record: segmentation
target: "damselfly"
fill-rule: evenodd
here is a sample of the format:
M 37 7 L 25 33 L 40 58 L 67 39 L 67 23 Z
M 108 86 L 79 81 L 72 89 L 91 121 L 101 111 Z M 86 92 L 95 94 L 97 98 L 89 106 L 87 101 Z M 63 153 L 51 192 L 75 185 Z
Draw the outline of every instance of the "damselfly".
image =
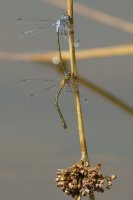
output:
M 20 38 L 23 38 L 27 36 L 36 34 L 47 29 L 47 28 L 51 28 L 54 27 L 57 34 L 57 40 L 59 55 L 59 60 L 63 68 L 64 74 L 67 74 L 67 72 L 63 64 L 63 61 L 61 53 L 60 36 L 60 35 L 64 37 L 65 40 L 68 41 L 68 37 L 70 29 L 71 28 L 70 23 L 71 19 L 70 16 L 63 14 L 59 19 L 55 21 L 51 20 L 36 19 L 20 18 L 18 18 L 17 22 L 16 20 L 16 24 L 29 24 L 38 26 L 39 24 L 39 27 L 25 31 L 20 34 Z M 78 48 L 80 43 L 78 39 L 73 45 Z
M 67 127 L 67 125 L 63 115 L 59 106 L 59 97 L 61 92 L 65 85 L 68 85 L 67 91 L 70 90 L 68 91 L 74 92 L 78 92 L 75 88 L 74 90 L 74 85 L 73 80 L 77 78 L 75 77 L 69 72 L 67 72 L 62 79 L 58 79 L 57 78 L 56 83 L 55 83 L 47 87 L 42 88 L 42 85 L 39 91 L 38 89 L 37 92 L 34 92 L 34 90 L 31 94 L 30 92 L 30 97 L 34 96 L 35 95 L 39 92 L 43 92 L 43 91 L 51 88 L 56 85 L 57 85 L 58 82 L 60 82 L 60 86 L 58 90 L 56 95 L 55 102 L 56 108 L 59 115 L 64 128 L 65 130 Z M 37 81 L 41 82 L 41 84 L 45 82 L 48 82 L 52 80 L 36 79 L 23 79 L 21 82 L 25 84 L 30 84 Z

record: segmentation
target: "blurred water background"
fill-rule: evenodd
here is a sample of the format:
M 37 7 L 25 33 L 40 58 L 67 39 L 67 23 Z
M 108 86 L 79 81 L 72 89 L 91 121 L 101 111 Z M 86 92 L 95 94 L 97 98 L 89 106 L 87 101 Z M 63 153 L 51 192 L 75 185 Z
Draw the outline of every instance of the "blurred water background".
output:
M 60 103 L 66 118 L 68 125 L 68 129 L 64 132 L 54 105 L 54 100 L 56 92 L 58 88 L 52 89 L 40 97 L 36 97 L 29 101 L 27 91 L 20 85 L 20 80 L 27 77 L 32 77 L 48 79 L 55 79 L 61 77 L 56 71 L 54 65 L 34 63 L 22 62 L 12 62 L 8 61 L 0 61 L 0 162 L 0 198 L 3 200 L 16 200 L 71 199 L 71 197 L 65 197 L 63 193 L 57 188 L 54 180 L 57 169 L 67 167 L 80 160 L 80 152 L 75 115 L 75 110 L 71 96 L 66 93 L 62 94 Z M 88 105 L 83 107 L 84 122 L 89 156 L 93 166 L 100 161 L 103 163 L 103 169 L 106 174 L 116 173 L 118 176 L 118 180 L 114 182 L 112 189 L 102 194 L 96 194 L 96 199 L 103 200 L 119 199 L 123 200 L 127 199 L 132 199 L 133 161 L 132 155 L 133 151 L 132 143 L 133 139 L 133 117 L 93 92 L 82 87 L 81 92 L 88 100 Z M 35 36 L 22 39 L 17 38 L 19 34 L 26 27 L 15 25 L 16 19 L 20 17 L 51 19 L 56 19 L 63 13 L 63 9 L 53 6 L 41 0 L 0 0 L 0 51 L 25 53 L 30 52 L 46 52 L 52 50 L 57 50 L 56 41 L 56 34 L 52 31 L 43 32 Z M 133 56 L 123 56 L 117 57 L 77 61 L 78 73 L 117 96 L 133 107 Z M 132 43 L 133 39 L 133 35 L 99 23 L 76 14 L 75 17 L 75 23 L 76 33 L 80 41 L 80 49 L 88 48 L 109 46 Z M 75 1 L 128 21 L 133 23 L 133 15 L 132 11 L 133 5 L 133 0 L 114 0 L 110 1 L 102 0 L 86 0 L 80 1 Z M 63 43 L 63 49 L 67 49 L 67 44 Z

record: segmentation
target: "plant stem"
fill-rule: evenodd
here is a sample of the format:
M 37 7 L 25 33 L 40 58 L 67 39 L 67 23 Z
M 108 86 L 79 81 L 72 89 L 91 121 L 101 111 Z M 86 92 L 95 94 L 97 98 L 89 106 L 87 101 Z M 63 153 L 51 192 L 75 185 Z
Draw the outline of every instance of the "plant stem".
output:
M 82 112 L 81 110 L 80 97 L 78 85 L 77 74 L 77 70 L 75 54 L 74 39 L 73 19 L 73 0 L 68 0 L 68 11 L 67 11 L 69 16 L 70 16 L 71 21 L 70 22 L 69 39 L 69 44 L 70 58 L 71 68 L 71 72 L 75 78 L 73 80 L 74 87 L 76 91 L 75 93 L 74 91 L 75 99 L 75 103 L 77 115 L 78 126 L 79 134 L 80 143 L 82 156 L 82 160 L 87 160 L 88 162 L 88 156 L 86 144 L 85 138 L 85 134 L 83 124 Z
M 76 196 L 72 199 L 75 200 L 81 200 L 81 197 L 80 196 Z
M 88 162 L 88 156 L 86 144 L 84 128 L 83 124 L 82 109 L 81 111 L 80 97 L 78 85 L 77 72 L 76 60 L 75 53 L 74 40 L 74 36 L 73 19 L 73 0 L 68 0 L 68 14 L 72 20 L 71 21 L 71 27 L 69 33 L 69 45 L 70 57 L 71 69 L 71 73 L 77 78 L 75 79 L 74 80 L 74 84 L 77 92 L 74 93 L 75 97 L 75 103 L 77 115 L 78 126 L 79 134 L 80 143 L 82 158 L 82 160 L 87 160 Z
M 74 77 L 73 81 L 74 87 L 76 90 L 76 92 L 74 92 L 75 100 L 75 104 L 77 116 L 78 126 L 79 135 L 80 145 L 82 157 L 81 159 L 89 162 L 87 149 L 85 135 L 83 121 L 81 106 L 80 100 L 80 96 L 78 84 L 77 73 L 76 59 L 75 55 L 74 38 L 73 18 L 73 0 L 67 0 L 67 11 L 69 17 L 70 15 L 70 22 L 69 39 L 69 44 L 70 58 L 71 68 L 71 72 Z M 89 199 L 91 200 L 95 200 L 94 194 L 93 193 L 89 195 Z M 90 166 L 90 163 L 89 164 Z

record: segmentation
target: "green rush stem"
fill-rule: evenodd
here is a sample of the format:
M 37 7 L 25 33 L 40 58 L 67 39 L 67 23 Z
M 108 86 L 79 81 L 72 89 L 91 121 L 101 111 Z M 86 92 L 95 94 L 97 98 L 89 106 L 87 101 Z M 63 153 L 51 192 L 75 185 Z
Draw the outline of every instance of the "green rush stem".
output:
M 59 97 L 60 93 L 62 90 L 65 84 L 66 83 L 62 84 L 61 85 L 56 95 L 55 103 L 57 111 L 59 115 L 64 128 L 65 130 L 67 127 L 67 125 L 64 118 L 59 106 Z

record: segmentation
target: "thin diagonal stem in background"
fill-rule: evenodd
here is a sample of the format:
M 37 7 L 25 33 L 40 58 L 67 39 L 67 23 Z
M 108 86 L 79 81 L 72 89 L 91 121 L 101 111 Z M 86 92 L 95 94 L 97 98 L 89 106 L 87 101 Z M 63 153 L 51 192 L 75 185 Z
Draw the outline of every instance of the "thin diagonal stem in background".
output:
M 81 84 L 88 89 L 92 90 L 95 93 L 109 101 L 114 105 L 115 105 L 120 108 L 124 111 L 133 116 L 133 107 L 128 104 L 127 103 L 123 101 L 118 97 L 106 90 L 101 87 L 93 82 L 89 80 L 84 78 L 84 77 L 78 75 L 78 80 L 80 84 Z M 58 69 L 57 70 L 58 73 L 62 73 L 62 71 Z
M 88 89 L 88 88 L 100 96 L 104 97 L 105 99 L 109 101 L 113 104 L 117 106 L 122 109 L 122 110 L 127 112 L 128 114 L 133 115 L 133 107 L 132 107 L 125 102 L 123 101 L 119 98 L 106 90 L 96 84 L 89 80 L 85 79 L 85 78 L 80 76 L 79 79 L 80 83 Z

